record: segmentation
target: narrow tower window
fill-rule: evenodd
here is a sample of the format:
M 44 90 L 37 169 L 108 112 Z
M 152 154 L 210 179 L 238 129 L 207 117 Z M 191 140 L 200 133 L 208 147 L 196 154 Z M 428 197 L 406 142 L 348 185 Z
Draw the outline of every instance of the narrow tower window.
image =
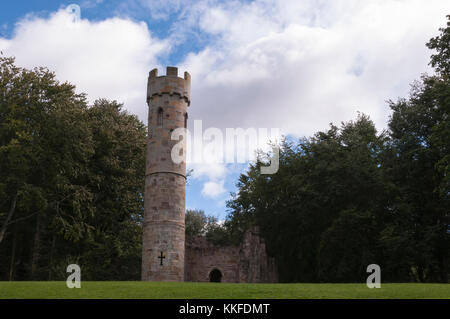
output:
M 188 114 L 186 112 L 184 115 L 184 128 L 188 128 L 187 127 Z
M 162 127 L 163 125 L 163 113 L 164 113 L 162 108 L 160 108 L 158 109 L 157 118 L 157 126 Z

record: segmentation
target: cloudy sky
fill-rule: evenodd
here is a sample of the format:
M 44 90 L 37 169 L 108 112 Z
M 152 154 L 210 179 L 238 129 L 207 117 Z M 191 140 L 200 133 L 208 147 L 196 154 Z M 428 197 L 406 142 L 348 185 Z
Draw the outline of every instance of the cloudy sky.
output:
M 410 83 L 424 72 L 431 72 L 428 63 L 430 53 L 424 45 L 446 22 L 445 16 L 450 13 L 450 0 L 268 0 L 242 1 L 120 0 L 40 1 L 17 0 L 0 2 L 0 49 L 6 55 L 15 56 L 18 65 L 26 67 L 45 66 L 55 71 L 59 80 L 67 80 L 76 85 L 79 92 L 87 92 L 91 101 L 103 97 L 123 102 L 127 110 L 146 122 L 147 108 L 145 101 L 146 81 L 149 70 L 158 67 L 162 75 L 166 65 L 172 65 L 192 75 L 192 87 L 189 126 L 196 120 L 203 120 L 203 128 L 279 128 L 284 135 L 302 137 L 327 128 L 328 124 L 354 119 L 359 111 L 368 114 L 380 130 L 386 127 L 389 111 L 386 101 L 407 95 Z M 226 216 L 225 203 L 239 175 L 246 168 L 245 164 L 190 165 L 194 170 L 187 189 L 187 207 L 204 209 L 207 213 L 222 219 Z M 74 3 L 81 8 L 80 17 L 66 8 Z

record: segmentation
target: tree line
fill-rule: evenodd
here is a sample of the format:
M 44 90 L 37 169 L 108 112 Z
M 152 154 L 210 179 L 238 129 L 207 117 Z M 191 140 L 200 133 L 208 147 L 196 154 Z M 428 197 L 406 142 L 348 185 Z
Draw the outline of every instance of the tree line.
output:
M 286 139 L 280 145 L 280 169 L 275 175 L 260 175 L 260 166 L 266 164 L 269 154 L 262 154 L 237 181 L 238 190 L 227 203 L 229 214 L 223 224 L 199 210 L 186 212 L 186 238 L 202 235 L 217 245 L 239 244 L 248 227 L 258 226 L 270 255 L 275 257 L 281 282 L 365 282 L 367 265 L 374 263 L 381 265 L 383 281 L 447 282 L 449 274 L 450 229 L 449 225 L 450 99 L 450 23 L 426 44 L 433 52 L 430 63 L 436 74 L 423 76 L 413 84 L 408 97 L 388 102 L 392 111 L 386 131 L 378 132 L 368 116 L 362 113 L 354 120 L 298 140 Z M 77 94 L 74 86 L 66 82 L 62 83 L 46 68 L 27 69 L 16 66 L 14 58 L 0 57 L 0 280 L 61 280 L 66 278 L 66 266 L 75 262 L 81 266 L 84 280 L 140 280 L 146 133 L 146 126 L 116 102 L 100 99 L 89 105 L 84 94 Z
M 57 280 L 66 278 L 66 266 L 75 262 L 81 265 L 85 280 L 140 279 L 141 233 L 145 163 L 146 127 L 134 116 L 126 113 L 120 104 L 113 101 L 99 100 L 88 106 L 85 94 L 76 94 L 74 85 L 58 82 L 54 74 L 45 68 L 25 69 L 16 66 L 13 58 L 0 56 L 0 269 L 0 280 Z
M 328 129 L 311 137 L 298 140 L 284 140 L 280 146 L 280 169 L 275 175 L 260 175 L 260 166 L 266 162 L 270 154 L 261 154 L 260 159 L 237 181 L 238 191 L 228 203 L 230 213 L 224 226 L 230 234 L 230 238 L 241 238 L 244 231 L 253 225 L 258 225 L 266 242 L 268 253 L 276 258 L 281 280 L 287 282 L 364 282 L 367 276 L 366 269 L 369 264 L 380 264 L 383 281 L 400 282 L 447 282 L 449 278 L 450 228 L 449 224 L 450 164 L 450 21 L 447 27 L 440 29 L 440 35 L 430 40 L 426 45 L 433 50 L 430 63 L 435 71 L 435 75 L 425 75 L 412 84 L 409 97 L 388 102 L 392 111 L 386 131 L 378 132 L 368 116 L 361 114 L 354 120 L 337 126 L 332 124 Z

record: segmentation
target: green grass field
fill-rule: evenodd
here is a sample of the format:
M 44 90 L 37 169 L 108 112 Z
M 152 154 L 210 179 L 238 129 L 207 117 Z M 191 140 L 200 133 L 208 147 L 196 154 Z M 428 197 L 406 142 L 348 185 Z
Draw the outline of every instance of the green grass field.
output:
M 441 298 L 450 299 L 450 284 L 382 284 L 381 289 L 370 289 L 364 284 L 236 284 L 214 283 L 132 282 L 81 282 L 81 289 L 68 289 L 65 282 L 0 282 L 0 299 L 26 299 L 30 298 L 43 299 L 80 298 L 111 299 L 195 299 L 199 298 L 208 299 L 236 298 L 249 299 L 259 298 L 264 299 L 275 299 L 336 298 L 355 299 L 359 298 L 416 299 Z

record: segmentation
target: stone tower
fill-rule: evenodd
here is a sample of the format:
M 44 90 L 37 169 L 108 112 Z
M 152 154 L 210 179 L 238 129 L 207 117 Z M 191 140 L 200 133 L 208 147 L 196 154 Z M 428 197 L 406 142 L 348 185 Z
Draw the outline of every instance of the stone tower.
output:
M 186 71 L 183 78 L 178 77 L 178 69 L 174 67 L 167 67 L 166 76 L 158 76 L 158 70 L 154 69 L 149 73 L 147 91 L 147 102 L 149 109 L 148 123 L 149 135 L 147 146 L 145 192 L 145 210 L 143 230 L 142 280 L 151 281 L 184 281 L 185 224 L 185 195 L 186 173 L 185 152 L 180 154 L 184 160 L 178 164 L 172 160 L 171 154 L 173 146 L 180 141 L 170 139 L 173 129 L 187 127 L 187 109 L 190 103 L 190 75 Z

